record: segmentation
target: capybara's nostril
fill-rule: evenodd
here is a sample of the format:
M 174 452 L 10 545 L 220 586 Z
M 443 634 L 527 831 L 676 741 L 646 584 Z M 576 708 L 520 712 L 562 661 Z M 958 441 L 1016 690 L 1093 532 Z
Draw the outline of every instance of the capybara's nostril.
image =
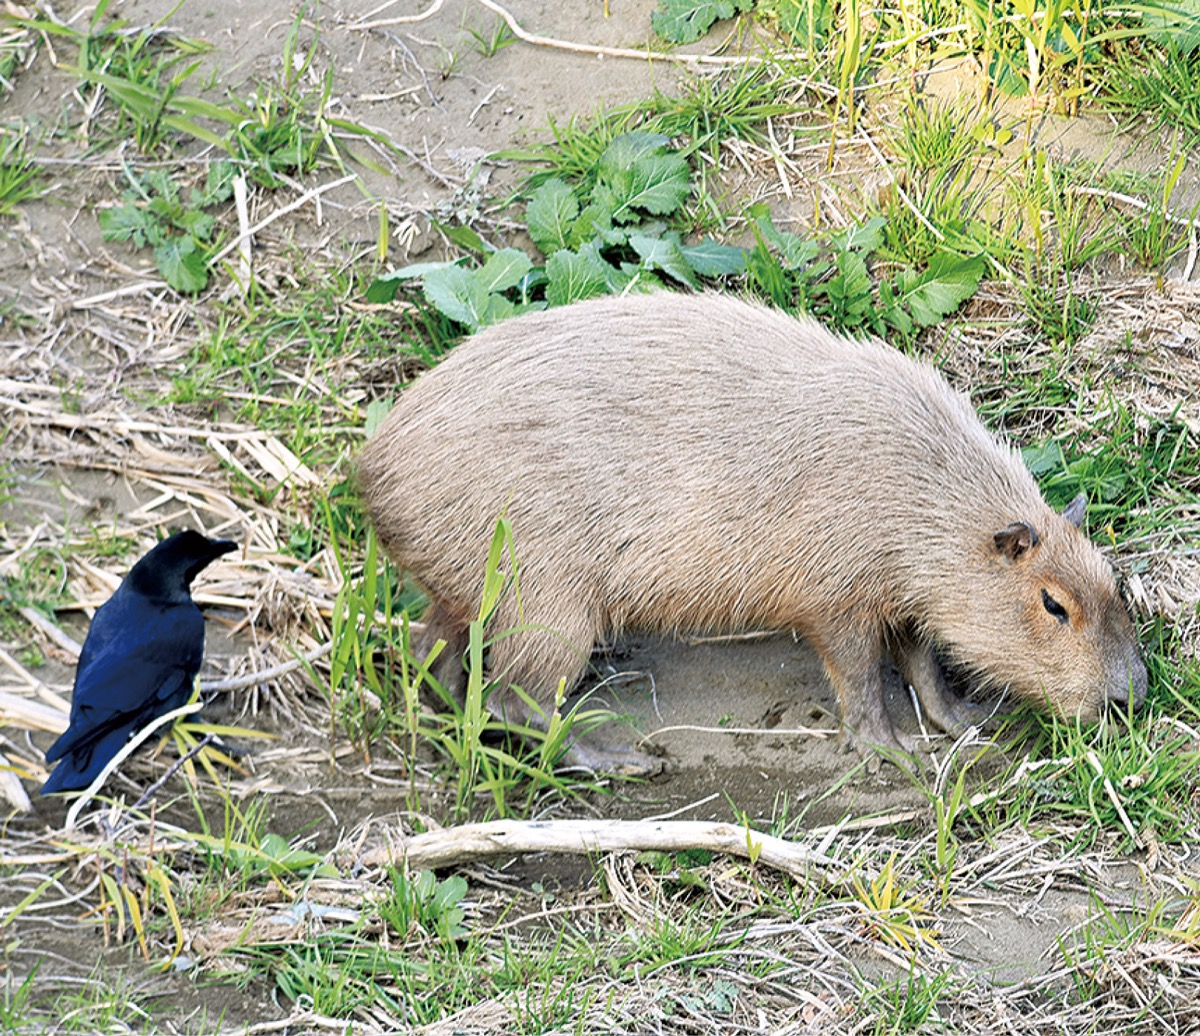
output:
M 1128 658 L 1128 666 L 1124 678 L 1114 682 L 1109 691 L 1109 700 L 1116 703 L 1125 704 L 1131 703 L 1136 709 L 1143 704 L 1147 693 L 1148 677 L 1146 667 L 1135 649 Z

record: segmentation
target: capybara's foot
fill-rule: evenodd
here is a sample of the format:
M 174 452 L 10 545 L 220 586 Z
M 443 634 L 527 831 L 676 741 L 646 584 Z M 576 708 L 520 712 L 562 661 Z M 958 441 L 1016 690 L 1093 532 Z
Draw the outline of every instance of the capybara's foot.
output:
M 562 766 L 588 770 L 594 773 L 625 777 L 649 777 L 661 772 L 665 766 L 665 761 L 662 757 L 646 754 L 628 745 L 601 744 L 591 738 L 576 738 L 571 743 L 561 761 Z
M 890 762 L 898 766 L 914 770 L 919 768 L 919 745 L 917 739 L 895 730 L 888 719 L 880 723 L 870 725 L 864 724 L 854 730 L 843 724 L 840 736 L 840 742 L 844 751 L 855 752 L 866 762 L 868 770 L 873 773 L 878 772 L 882 761 Z

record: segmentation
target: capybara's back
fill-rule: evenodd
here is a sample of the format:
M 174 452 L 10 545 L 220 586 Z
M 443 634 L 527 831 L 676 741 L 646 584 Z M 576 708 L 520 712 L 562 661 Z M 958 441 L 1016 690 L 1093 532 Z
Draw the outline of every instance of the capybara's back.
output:
M 498 516 L 506 514 L 513 530 L 521 594 L 506 596 L 491 628 L 526 630 L 492 645 L 492 675 L 548 703 L 561 680 L 574 685 L 596 640 L 626 629 L 696 632 L 778 628 L 797 629 L 820 652 L 841 699 L 844 722 L 867 741 L 897 743 L 883 706 L 879 669 L 889 650 L 915 685 L 935 681 L 935 722 L 957 723 L 965 717 L 944 692 L 930 643 L 986 680 L 1088 717 L 1108 698 L 1140 697 L 1146 683 L 1133 632 L 1106 562 L 1078 530 L 1082 507 L 1064 517 L 1049 509 L 1019 458 L 981 425 L 969 403 L 932 370 L 880 342 L 851 342 L 814 323 L 726 297 L 661 294 L 601 299 L 517 318 L 475 334 L 406 391 L 361 456 L 359 478 L 384 548 L 431 594 L 433 631 L 456 647 L 482 596 L 485 559 Z

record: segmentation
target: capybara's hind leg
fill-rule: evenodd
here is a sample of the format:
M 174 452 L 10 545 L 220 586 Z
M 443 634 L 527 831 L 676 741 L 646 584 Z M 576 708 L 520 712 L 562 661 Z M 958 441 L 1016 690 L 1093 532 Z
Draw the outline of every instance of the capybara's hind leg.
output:
M 511 726 L 530 728 L 543 733 L 547 731 L 560 683 L 569 694 L 584 673 L 597 633 L 594 624 L 585 617 L 581 617 L 568 629 L 549 630 L 540 628 L 500 633 L 490 649 L 492 679 L 497 683 L 488 700 L 488 710 Z M 607 743 L 597 731 L 570 735 L 560 765 L 625 776 L 642 776 L 662 770 L 662 760 L 638 751 L 628 744 Z M 515 684 L 535 703 L 535 707 L 513 689 Z
M 912 686 L 928 720 L 941 731 L 954 735 L 971 725 L 980 723 L 985 717 L 983 710 L 973 703 L 959 697 L 951 690 L 931 645 L 905 637 L 893 650 L 893 657 L 907 683 Z
M 428 667 L 430 677 L 455 701 L 461 704 L 465 697 L 467 675 L 463 657 L 469 642 L 469 624 L 458 620 L 452 610 L 434 601 L 422 617 L 423 629 L 413 631 L 411 643 L 412 653 L 417 664 L 423 666 L 440 641 L 442 646 L 437 656 Z
M 885 701 L 880 639 L 874 631 L 857 629 L 848 623 L 840 628 L 837 643 L 815 643 L 838 697 L 842 715 L 842 744 L 847 749 L 853 749 L 864 755 L 873 747 L 885 751 L 911 753 L 914 744 L 896 731 L 887 712 Z

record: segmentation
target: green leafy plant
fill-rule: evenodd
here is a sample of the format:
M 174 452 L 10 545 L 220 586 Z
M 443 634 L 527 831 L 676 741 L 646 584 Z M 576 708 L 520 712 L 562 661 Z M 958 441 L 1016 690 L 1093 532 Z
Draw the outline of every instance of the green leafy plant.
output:
M 839 116 L 845 112 L 847 134 L 854 135 L 857 113 L 856 90 L 864 60 L 874 44 L 864 38 L 864 13 L 859 0 L 842 0 L 839 13 L 841 18 L 841 31 L 836 37 L 834 64 L 836 72 L 836 98 L 830 133 L 828 164 L 832 168 L 837 140 L 837 127 Z
M 667 147 L 666 136 L 634 131 L 613 138 L 576 187 L 555 176 L 545 180 L 531 194 L 526 213 L 530 237 L 548 258 L 541 268 L 516 248 L 490 252 L 481 266 L 469 267 L 455 263 L 417 264 L 377 279 L 367 292 L 370 301 L 390 301 L 403 282 L 421 280 L 425 297 L 444 313 L 472 330 L 529 309 L 566 304 L 601 294 L 647 289 L 669 282 L 698 287 L 700 278 L 741 272 L 745 262 L 743 250 L 706 240 L 690 246 L 661 220 L 679 211 L 691 189 L 688 161 Z
M 231 118 L 234 122 L 226 146 L 252 180 L 269 189 L 281 186 L 283 174 L 301 176 L 315 168 L 323 156 L 330 156 L 340 164 L 340 155 L 334 132 L 338 127 L 360 135 L 367 133 L 363 128 L 347 121 L 334 119 L 328 112 L 333 90 L 333 68 L 329 67 L 320 78 L 318 89 L 310 90 L 303 87 L 304 78 L 310 74 L 318 51 L 318 39 L 314 36 L 306 48 L 301 45 L 301 30 L 306 25 L 307 7 L 303 5 L 293 20 L 285 38 L 279 75 L 272 81 L 259 84 L 248 99 L 233 98 Z
M 1192 143 L 1200 136 L 1200 92 L 1195 88 L 1200 80 L 1200 49 L 1191 38 L 1170 34 L 1161 43 L 1150 40 L 1135 40 L 1115 49 L 1101 70 L 1097 99 L 1100 106 L 1124 117 L 1126 128 L 1170 129 L 1181 133 Z
M 751 10 L 754 0 L 660 0 L 660 5 L 651 15 L 652 24 L 656 32 L 664 39 L 674 43 L 686 43 L 693 42 L 705 34 L 718 19 L 732 18 L 735 14 Z
M 892 278 L 873 283 L 866 259 L 881 246 L 886 222 L 881 216 L 821 238 L 806 238 L 775 228 L 765 213 L 760 213 L 753 224 L 757 243 L 746 259 L 750 287 L 783 309 L 808 311 L 846 330 L 866 329 L 880 334 L 890 328 L 905 334 L 940 321 L 976 291 L 985 268 L 982 256 L 962 257 L 949 252 L 938 252 L 924 270 L 902 268 Z
M 418 731 L 449 760 L 457 780 L 456 813 L 465 815 L 473 798 L 480 794 L 491 796 L 491 811 L 500 816 L 509 815 L 513 808 L 511 793 L 522 781 L 529 781 L 524 809 L 531 807 L 535 792 L 546 787 L 565 793 L 570 785 L 553 773 L 572 737 L 614 717 L 609 712 L 577 706 L 564 713 L 565 689 L 561 682 L 549 715 L 519 687 L 510 688 L 533 714 L 539 715 L 539 724 L 514 730 L 490 715 L 486 703 L 495 686 L 486 681 L 484 655 L 488 641 L 487 627 L 503 596 L 510 593 L 519 596 L 519 568 L 515 556 L 510 522 L 502 516 L 497 522 L 484 569 L 484 590 L 477 618 L 470 623 L 464 660 L 467 676 L 464 698 L 461 704 L 426 674 L 433 658 L 426 659 L 421 672 L 448 710 L 421 723 Z M 514 745 L 491 743 L 497 735 L 519 734 L 521 743 Z M 516 629 L 490 633 L 492 638 L 514 635 Z
M 780 36 L 791 46 L 798 46 L 815 62 L 828 44 L 832 33 L 837 13 L 837 0 L 758 0 L 757 9 L 760 17 L 775 26 Z
M 570 795 L 575 787 L 595 787 L 585 782 L 571 781 L 553 773 L 573 735 L 612 718 L 611 713 L 578 705 L 566 710 L 561 692 L 550 712 L 541 714 L 539 728 L 512 729 L 489 713 L 486 703 L 495 686 L 486 679 L 485 652 L 490 637 L 510 635 L 511 631 L 484 632 L 503 594 L 519 592 L 508 522 L 499 520 L 485 565 L 485 588 L 477 618 L 470 623 L 464 661 L 467 675 L 465 693 L 461 702 L 436 682 L 431 671 L 446 646 L 439 641 L 422 660 L 414 655 L 395 575 L 387 564 L 381 566 L 373 530 L 367 531 L 365 560 L 360 575 L 348 568 L 344 545 L 335 537 L 332 542 L 344 580 L 334 609 L 329 676 L 324 680 L 333 716 L 347 727 L 365 756 L 377 737 L 392 736 L 406 747 L 411 768 L 423 751 L 431 751 L 443 762 L 454 787 L 455 817 L 469 815 L 480 796 L 490 803 L 485 811 L 501 817 L 528 809 L 538 794 L 547 790 Z M 432 712 L 421 703 L 424 694 L 444 707 Z M 414 782 L 409 797 L 413 809 L 421 807 Z M 515 688 L 530 708 L 541 713 L 541 707 Z
M 440 881 L 432 871 L 426 870 L 410 875 L 397 868 L 389 868 L 391 887 L 389 894 L 376 905 L 379 916 L 404 939 L 416 929 L 423 930 L 448 944 L 463 938 L 469 933 L 464 925 L 465 911 L 461 905 L 468 891 L 467 881 L 459 875 L 452 875 Z
M 934 915 L 929 911 L 927 897 L 910 891 L 911 886 L 903 886 L 899 883 L 896 868 L 896 856 L 894 853 L 875 878 L 866 882 L 853 873 L 851 878 L 863 921 L 869 935 L 913 955 L 923 946 L 936 950 L 940 949 Z
M 228 200 L 232 194 L 233 166 L 224 160 L 210 164 L 204 188 L 190 188 L 185 198 L 168 169 L 149 169 L 139 176 L 127 169 L 128 190 L 124 193 L 121 204 L 102 211 L 98 219 L 105 240 L 131 241 L 136 247 L 153 247 L 156 265 L 170 286 L 181 293 L 194 294 L 207 287 L 210 260 L 215 251 L 215 217 L 205 210 Z
M 116 103 L 117 124 L 112 133 L 116 138 L 131 135 L 139 150 L 147 154 L 157 149 L 171 133 L 184 133 L 223 148 L 221 138 L 201 120 L 228 122 L 228 111 L 198 96 L 182 94 L 182 87 L 201 67 L 200 55 L 209 48 L 204 44 L 172 35 L 155 26 L 133 33 L 125 31 L 122 23 L 104 24 L 110 0 L 101 0 L 93 12 L 86 35 L 57 23 L 37 22 L 39 28 L 73 37 L 79 44 L 77 73 Z
M 1189 781 L 1183 776 L 1194 772 L 1200 757 L 1193 740 L 1168 718 L 1143 715 L 1132 721 L 1086 727 L 1051 718 L 1048 731 L 1048 755 L 1063 762 L 1033 797 L 1030 807 L 1030 821 L 1039 814 L 1045 818 L 1075 818 L 1083 822 L 1075 835 L 1079 844 L 1087 846 L 1104 836 L 1122 851 L 1141 846 L 1147 837 L 1172 842 L 1190 831 Z M 1185 706 L 1185 714 L 1195 719 L 1195 704 Z M 1155 679 L 1151 672 L 1151 696 L 1155 695 Z
M 1173 216 L 1171 209 L 1171 201 L 1187 162 L 1188 152 L 1181 147 L 1177 136 L 1167 160 L 1167 164 L 1159 178 L 1147 209 L 1126 221 L 1124 245 L 1135 260 L 1162 276 L 1168 263 L 1186 245 L 1180 224 L 1186 222 Z M 1193 220 L 1200 205 L 1193 207 L 1191 216 Z
M 1199 20 L 1186 6 L 1159 3 L 1149 0 L 1106 8 L 1095 0 L 1013 0 L 1010 8 L 995 4 L 995 0 L 963 0 L 971 48 L 977 51 L 992 85 L 1004 94 L 1029 97 L 1028 132 L 1035 108 L 1044 98 L 1053 97 L 1063 111 L 1074 114 L 1081 99 L 1091 92 L 1093 82 L 1106 79 L 1114 50 L 1119 54 L 1127 44 L 1139 49 L 1142 40 L 1183 41 L 1185 47 L 1194 46 Z
M 932 978 L 914 964 L 903 979 L 867 989 L 864 998 L 864 1006 L 875 1014 L 877 1020 L 874 1029 L 860 1028 L 877 1036 L 943 1031 L 944 1022 L 938 1011 L 939 1000 L 952 990 L 956 975 L 950 968 Z

